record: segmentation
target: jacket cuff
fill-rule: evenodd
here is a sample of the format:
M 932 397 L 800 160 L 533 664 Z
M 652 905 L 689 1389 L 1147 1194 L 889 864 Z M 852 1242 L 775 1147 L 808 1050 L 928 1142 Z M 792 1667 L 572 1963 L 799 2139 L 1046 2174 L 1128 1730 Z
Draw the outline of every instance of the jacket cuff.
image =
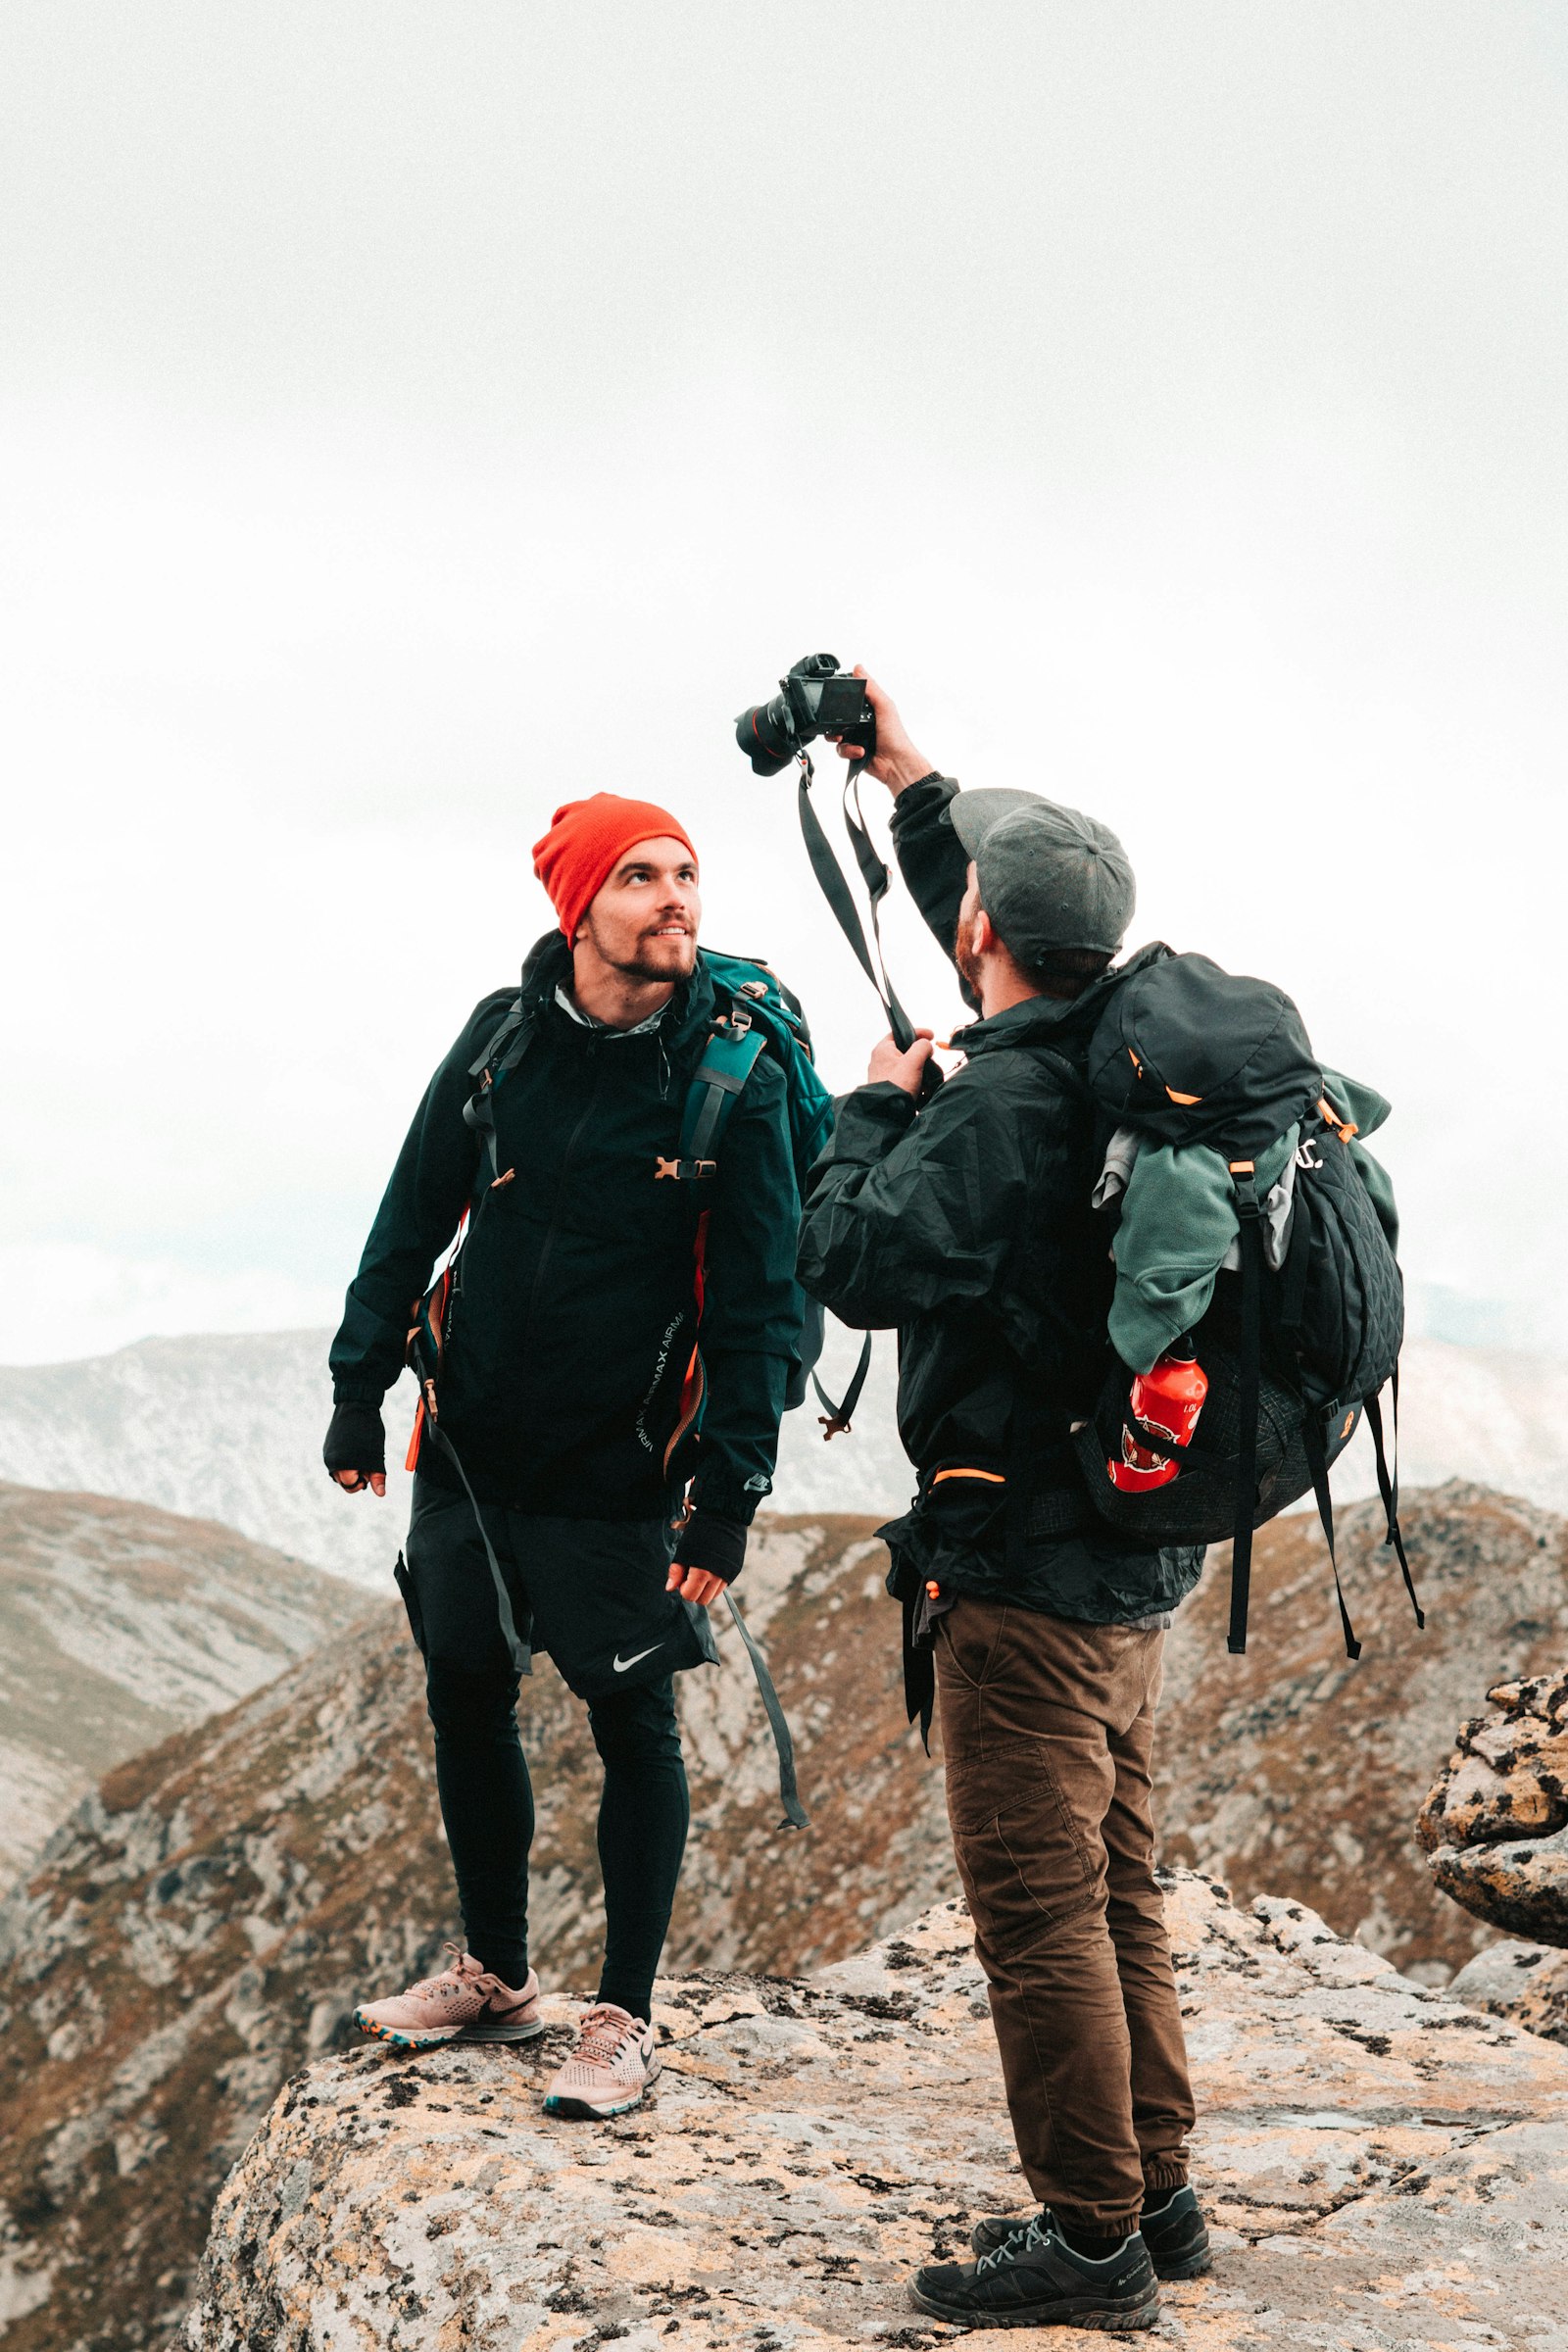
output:
M 384 1384 L 363 1379 L 334 1379 L 332 1394 L 333 1404 L 354 1404 L 380 1407 L 386 1391 Z
M 908 787 L 899 795 L 893 806 L 891 824 L 895 840 L 923 823 L 934 823 L 959 789 L 956 780 L 933 770 L 931 775 Z

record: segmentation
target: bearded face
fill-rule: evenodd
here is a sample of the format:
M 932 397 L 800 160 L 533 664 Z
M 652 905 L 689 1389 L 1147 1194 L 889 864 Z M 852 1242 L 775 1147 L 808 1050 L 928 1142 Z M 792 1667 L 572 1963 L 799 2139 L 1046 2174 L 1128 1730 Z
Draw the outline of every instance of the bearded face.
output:
M 701 909 L 697 861 L 685 845 L 668 837 L 638 843 L 619 862 L 589 906 L 577 938 L 587 943 L 602 965 L 628 979 L 646 983 L 675 983 L 690 975 L 695 965 Z

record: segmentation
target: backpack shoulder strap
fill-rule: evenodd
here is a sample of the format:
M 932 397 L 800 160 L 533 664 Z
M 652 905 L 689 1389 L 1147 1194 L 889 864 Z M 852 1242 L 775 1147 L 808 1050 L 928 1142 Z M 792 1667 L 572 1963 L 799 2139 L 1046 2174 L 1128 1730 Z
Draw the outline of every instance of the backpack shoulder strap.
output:
M 677 1157 L 658 1159 L 655 1178 L 706 1182 L 717 1173 L 716 1152 L 729 1116 L 767 1041 L 747 1001 L 738 995 L 713 1026 L 687 1093 Z
M 489 1158 L 492 1185 L 500 1181 L 493 1110 L 490 1098 L 496 1085 L 519 1062 L 533 1041 L 534 1021 L 520 994 L 513 1003 L 506 1015 L 477 1058 L 469 1065 L 469 1076 L 479 1082 L 463 1108 L 464 1121 L 479 1139 Z
M 513 1001 L 501 1022 L 469 1068 L 468 1074 L 475 1079 L 491 1077 L 507 1044 L 523 1024 L 525 1016 L 522 997 L 520 995 Z

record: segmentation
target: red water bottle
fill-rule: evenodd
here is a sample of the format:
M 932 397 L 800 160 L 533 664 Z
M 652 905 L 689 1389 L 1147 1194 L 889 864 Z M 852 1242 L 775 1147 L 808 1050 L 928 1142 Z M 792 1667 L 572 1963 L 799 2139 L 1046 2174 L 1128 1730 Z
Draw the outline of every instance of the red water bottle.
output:
M 1192 1441 L 1207 1392 L 1207 1378 L 1194 1357 L 1165 1351 L 1148 1374 L 1135 1375 L 1130 1389 L 1129 1417 L 1159 1438 L 1182 1447 Z M 1125 1426 L 1122 1433 L 1120 1457 L 1107 1461 L 1109 1481 L 1121 1492 L 1147 1492 L 1164 1486 L 1179 1475 L 1176 1461 L 1139 1446 Z

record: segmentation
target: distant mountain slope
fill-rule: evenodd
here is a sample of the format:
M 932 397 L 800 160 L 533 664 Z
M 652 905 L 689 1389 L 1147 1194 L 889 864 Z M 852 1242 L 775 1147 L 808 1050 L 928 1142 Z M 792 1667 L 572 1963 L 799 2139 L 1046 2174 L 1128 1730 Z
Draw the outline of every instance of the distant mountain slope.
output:
M 118 1494 L 224 1523 L 383 1591 L 407 1522 L 407 1480 L 400 1466 L 413 1412 L 412 1386 L 406 1377 L 387 1407 L 390 1493 L 385 1504 L 334 1492 L 320 1464 L 320 1447 L 329 1409 L 324 1332 L 151 1339 L 108 1356 L 59 1365 L 0 1368 L 0 1476 L 35 1486 Z M 1568 1365 L 1556 1358 L 1416 1340 L 1405 1350 L 1403 1390 L 1403 1474 L 1408 1485 L 1438 1485 L 1456 1476 L 1568 1511 Z M 913 1488 L 895 1426 L 896 1346 L 882 1333 L 853 1435 L 824 1444 L 815 1399 L 784 1421 L 774 1508 L 785 1512 L 900 1511 Z M 823 1382 L 837 1397 L 853 1368 L 859 1338 L 830 1325 Z M 1336 1473 L 1336 1492 L 1346 1500 L 1374 1491 L 1369 1454 L 1358 1446 Z
M 240 1698 L 365 1613 L 367 1597 L 352 1585 L 249 1541 L 225 1526 L 183 1518 L 134 1502 L 0 1486 L 0 1887 L 29 1861 L 81 1794 L 120 1761 Z
M 328 1482 L 319 1454 L 331 1406 L 324 1331 L 148 1340 L 105 1357 L 38 1367 L 0 1367 L 0 1476 L 34 1486 L 122 1494 L 193 1515 L 213 1517 L 344 1576 L 390 1592 L 390 1568 L 407 1525 L 409 1482 L 401 1467 L 414 1411 L 413 1384 L 407 1375 L 387 1402 L 389 1497 L 346 1496 Z M 785 1511 L 896 1510 L 913 1489 L 894 1426 L 895 1345 L 886 1334 L 877 1342 L 872 1378 L 853 1435 L 824 1443 L 815 1401 L 785 1419 L 775 1507 Z M 823 1378 L 836 1397 L 853 1368 L 858 1340 L 833 1327 Z

